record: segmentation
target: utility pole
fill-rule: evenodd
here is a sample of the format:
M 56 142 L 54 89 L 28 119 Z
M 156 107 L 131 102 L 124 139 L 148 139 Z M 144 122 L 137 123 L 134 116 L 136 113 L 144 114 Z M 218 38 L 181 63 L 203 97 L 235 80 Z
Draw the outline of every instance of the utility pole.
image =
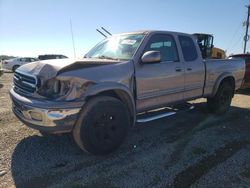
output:
M 247 42 L 249 39 L 248 31 L 249 23 L 250 9 L 250 5 L 248 5 L 247 8 L 248 8 L 248 12 L 246 24 L 246 32 L 244 38 L 244 49 L 243 53 L 246 53 L 246 48 Z

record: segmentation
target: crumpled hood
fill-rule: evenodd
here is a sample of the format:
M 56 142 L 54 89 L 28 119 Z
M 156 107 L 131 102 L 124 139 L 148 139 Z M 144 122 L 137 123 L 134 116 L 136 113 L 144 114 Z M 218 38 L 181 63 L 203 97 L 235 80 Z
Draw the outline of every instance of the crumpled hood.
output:
M 118 62 L 113 60 L 99 59 L 89 59 L 85 58 L 87 59 L 58 59 L 39 61 L 31 63 L 27 64 L 26 64 L 18 68 L 18 72 L 19 71 L 29 74 L 34 75 L 48 79 L 56 76 L 58 73 L 76 69 L 87 68 L 98 66 L 111 64 L 118 63 Z

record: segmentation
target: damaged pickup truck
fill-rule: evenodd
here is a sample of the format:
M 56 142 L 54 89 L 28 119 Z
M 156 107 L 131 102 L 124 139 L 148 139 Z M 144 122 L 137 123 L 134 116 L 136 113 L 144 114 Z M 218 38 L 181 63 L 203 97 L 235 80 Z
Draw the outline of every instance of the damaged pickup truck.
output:
M 188 34 L 164 31 L 144 31 L 118 34 L 105 39 L 88 52 L 83 59 L 75 60 L 70 59 L 48 60 L 32 63 L 19 67 L 14 74 L 13 87 L 10 91 L 10 95 L 13 102 L 13 112 L 23 123 L 30 127 L 46 133 L 56 133 L 71 132 L 77 145 L 82 149 L 93 154 L 100 155 L 107 154 L 118 148 L 126 136 L 129 129 L 136 121 L 145 122 L 166 115 L 159 115 L 155 117 L 139 119 L 137 114 L 199 98 L 207 98 L 207 104 L 209 111 L 217 113 L 224 113 L 229 109 L 234 92 L 242 83 L 245 71 L 245 62 L 239 59 L 223 60 L 203 60 L 199 48 L 193 36 Z

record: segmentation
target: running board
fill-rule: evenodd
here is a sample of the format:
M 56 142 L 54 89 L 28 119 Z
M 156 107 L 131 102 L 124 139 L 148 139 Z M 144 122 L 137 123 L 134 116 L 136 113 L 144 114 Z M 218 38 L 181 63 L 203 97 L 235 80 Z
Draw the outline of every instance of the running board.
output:
M 194 109 L 194 106 L 192 104 L 186 103 L 185 105 L 177 107 L 177 108 L 173 106 L 174 107 L 167 107 L 154 110 L 147 112 L 141 113 L 137 115 L 137 119 L 136 122 L 139 123 L 144 123 L 152 121 L 163 118 L 171 116 L 181 112 L 185 112 Z
M 165 113 L 149 117 L 148 118 L 138 119 L 137 120 L 138 123 L 143 123 L 156 120 L 162 118 L 174 115 L 177 113 L 175 112 L 168 112 L 166 113 Z

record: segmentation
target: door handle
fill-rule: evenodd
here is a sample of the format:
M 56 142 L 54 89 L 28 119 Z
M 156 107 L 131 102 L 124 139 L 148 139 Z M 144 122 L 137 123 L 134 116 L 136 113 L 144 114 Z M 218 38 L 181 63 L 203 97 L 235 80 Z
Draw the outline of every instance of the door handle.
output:
M 176 70 L 176 72 L 181 72 L 182 70 L 182 69 L 178 67 L 174 70 Z
M 191 71 L 193 69 L 191 68 L 187 68 L 187 71 Z

